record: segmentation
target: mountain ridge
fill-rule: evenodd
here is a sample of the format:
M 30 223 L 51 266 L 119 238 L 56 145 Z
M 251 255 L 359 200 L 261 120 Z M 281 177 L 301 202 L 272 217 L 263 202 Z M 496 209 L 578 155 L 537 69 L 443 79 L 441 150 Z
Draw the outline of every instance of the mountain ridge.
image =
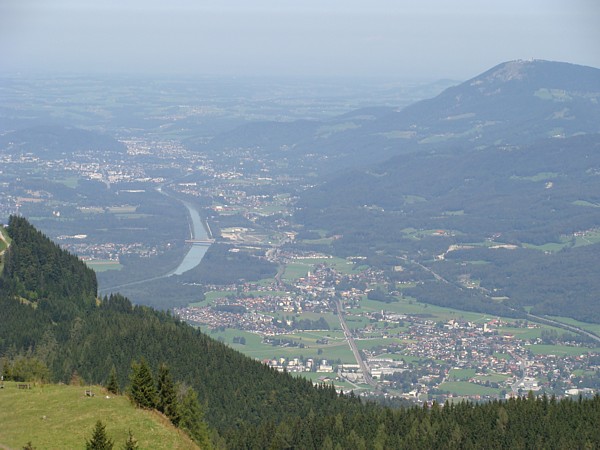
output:
M 214 150 L 220 148 L 247 148 L 259 154 L 278 155 L 292 161 L 302 161 L 305 156 L 317 152 L 323 156 L 318 167 L 327 172 L 383 161 L 391 156 L 418 151 L 429 151 L 449 145 L 482 147 L 501 144 L 510 145 L 532 142 L 537 139 L 556 136 L 567 137 L 575 135 L 600 132 L 600 69 L 567 63 L 539 60 L 523 61 L 519 60 L 502 63 L 469 80 L 447 89 L 433 98 L 420 101 L 399 110 L 391 107 L 369 107 L 347 113 L 322 122 L 314 121 L 251 123 L 217 136 L 205 147 Z

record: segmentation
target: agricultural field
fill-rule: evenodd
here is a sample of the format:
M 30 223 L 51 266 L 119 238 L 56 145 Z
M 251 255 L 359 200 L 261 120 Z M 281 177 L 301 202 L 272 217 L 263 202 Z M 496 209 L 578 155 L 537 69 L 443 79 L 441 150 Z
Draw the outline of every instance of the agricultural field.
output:
M 307 276 L 308 272 L 313 271 L 317 265 L 322 264 L 333 268 L 342 274 L 358 273 L 361 267 L 355 267 L 354 263 L 345 259 L 336 257 L 324 257 L 320 258 L 316 258 L 309 258 L 297 259 L 287 265 L 283 274 L 282 280 L 289 283 Z
M 501 383 L 506 381 L 509 377 L 508 375 L 492 373 L 487 373 L 489 374 L 475 376 L 475 379 L 479 380 L 479 381 L 484 383 L 488 381 L 491 383 L 495 382 L 497 383 Z
M 86 265 L 92 269 L 97 272 L 102 272 L 110 270 L 120 270 L 123 266 L 119 262 L 110 260 L 88 260 L 90 261 L 85 261 Z
M 500 393 L 500 389 L 488 387 L 465 381 L 452 381 L 450 382 L 446 382 L 441 384 L 439 388 L 444 391 L 448 391 L 460 396 L 488 395 L 497 395 Z
M 67 187 L 70 188 L 74 189 L 78 187 L 79 181 L 79 177 L 71 176 L 64 176 L 66 177 L 52 179 L 54 182 L 62 184 Z
M 554 316 L 550 316 L 550 318 L 559 322 L 574 326 L 590 332 L 594 333 L 600 337 L 600 324 L 595 324 L 578 321 L 571 318 Z
M 454 369 L 454 368 L 449 371 L 448 378 L 451 381 L 466 381 L 476 376 L 476 369 Z
M 552 242 L 541 245 L 526 244 L 522 245 L 527 248 L 554 253 L 571 246 L 576 247 L 580 247 L 600 243 L 600 229 L 594 229 L 590 230 L 579 232 L 574 235 L 564 236 L 566 235 L 561 236 L 560 242 Z
M 553 345 L 535 344 L 528 347 L 530 351 L 534 354 L 550 355 L 563 356 L 575 356 L 589 353 L 593 352 L 597 353 L 600 352 L 600 347 L 593 348 L 581 347 L 575 347 L 560 345 Z
M 377 301 L 364 298 L 360 301 L 360 305 L 359 311 L 370 312 L 377 312 L 382 310 L 393 313 L 412 315 L 416 315 L 429 318 L 436 321 L 446 321 L 452 319 L 458 319 L 467 320 L 476 323 L 482 323 L 490 320 L 496 317 L 489 314 L 469 312 L 417 302 L 415 299 L 408 297 L 401 297 L 397 302 L 387 303 Z
M 289 359 L 302 357 L 306 359 L 311 358 L 317 361 L 325 359 L 333 361 L 340 361 L 344 363 L 355 363 L 354 356 L 341 332 L 321 331 L 308 331 L 276 336 L 275 338 L 289 341 L 299 344 L 295 346 L 276 346 L 264 342 L 260 335 L 239 330 L 227 328 L 223 330 L 211 330 L 206 327 L 200 328 L 213 338 L 219 340 L 250 357 L 260 360 L 284 358 Z M 243 337 L 247 340 L 245 345 L 233 342 L 234 337 Z M 321 341 L 327 338 L 327 343 L 317 343 L 317 340 Z

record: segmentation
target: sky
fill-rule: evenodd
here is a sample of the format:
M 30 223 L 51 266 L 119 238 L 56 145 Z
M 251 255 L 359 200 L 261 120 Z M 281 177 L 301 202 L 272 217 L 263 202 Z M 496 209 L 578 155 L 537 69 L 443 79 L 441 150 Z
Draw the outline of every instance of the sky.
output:
M 254 76 L 391 77 L 410 79 L 468 79 L 502 62 L 517 59 L 546 59 L 600 67 L 600 2 L 594 0 L 213 0 L 0 0 L 0 72 L 183 74 Z

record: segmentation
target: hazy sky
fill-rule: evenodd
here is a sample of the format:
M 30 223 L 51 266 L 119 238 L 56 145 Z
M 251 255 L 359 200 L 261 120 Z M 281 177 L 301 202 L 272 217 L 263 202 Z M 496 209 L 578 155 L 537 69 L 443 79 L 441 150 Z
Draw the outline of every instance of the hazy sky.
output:
M 533 58 L 558 60 L 600 67 L 600 1 L 593 0 L 360 0 L 0 0 L 0 71 L 176 73 L 239 75 L 274 75 L 379 76 L 402 78 L 469 78 L 503 61 Z

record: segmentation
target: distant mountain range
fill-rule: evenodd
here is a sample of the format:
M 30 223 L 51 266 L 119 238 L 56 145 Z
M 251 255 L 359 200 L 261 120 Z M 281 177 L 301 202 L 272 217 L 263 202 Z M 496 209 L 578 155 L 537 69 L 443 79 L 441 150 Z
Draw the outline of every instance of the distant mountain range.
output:
M 326 156 L 321 168 L 328 171 L 383 160 L 394 155 L 451 145 L 462 147 L 528 143 L 540 138 L 555 137 L 567 137 L 579 134 L 600 132 L 600 69 L 559 62 L 532 60 L 503 63 L 474 78 L 444 91 L 434 98 L 416 103 L 401 110 L 388 107 L 363 108 L 327 121 L 267 122 L 249 124 L 217 136 L 203 148 L 248 148 L 293 159 L 316 153 Z M 199 143 L 192 139 L 187 144 L 200 148 Z
M 557 62 L 533 60 L 528 61 L 514 61 L 501 64 L 470 80 L 446 90 L 435 98 L 414 104 L 381 120 L 379 126 L 383 130 L 401 129 L 415 132 L 413 139 L 423 142 L 437 142 L 462 140 L 478 144 L 522 144 L 539 138 L 560 136 L 565 137 L 583 133 L 600 132 L 600 69 Z
M 600 322 L 598 251 L 600 231 L 600 69 L 542 61 L 516 61 L 500 65 L 431 99 L 397 111 L 372 110 L 371 120 L 352 130 L 356 150 L 360 144 L 374 159 L 352 157 L 351 167 L 301 195 L 295 219 L 309 229 L 323 229 L 342 237 L 333 243 L 334 251 L 341 255 L 367 255 L 381 262 L 383 253 L 388 256 L 387 265 L 400 264 L 399 257 L 420 262 L 459 286 L 466 279 L 476 279 L 481 287 L 479 301 L 472 298 L 473 289 L 442 296 L 432 288 L 438 282 L 416 265 L 415 279 L 427 287 L 412 293 L 423 300 L 474 309 L 499 312 L 500 304 L 515 309 L 533 305 L 538 313 L 575 317 L 580 320 Z M 389 147 L 377 148 L 375 136 L 389 135 Z M 503 248 L 505 244 L 515 251 L 483 251 L 487 247 Z M 345 117 L 366 117 L 362 112 Z M 492 302 L 490 298 L 504 298 L 503 302 Z M 462 304 L 465 291 L 469 302 Z M 447 251 L 457 245 L 461 251 Z

